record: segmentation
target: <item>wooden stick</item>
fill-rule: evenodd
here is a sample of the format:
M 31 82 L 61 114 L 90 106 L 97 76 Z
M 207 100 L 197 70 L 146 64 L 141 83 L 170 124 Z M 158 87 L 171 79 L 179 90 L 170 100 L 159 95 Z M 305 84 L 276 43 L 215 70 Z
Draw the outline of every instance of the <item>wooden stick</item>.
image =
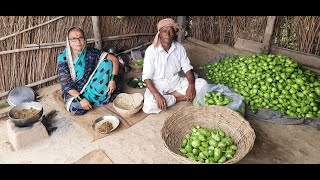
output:
M 10 35 L 3 37 L 0 38 L 0 41 L 4 40 L 10 37 L 15 36 L 17 35 L 25 32 L 36 28 L 39 27 L 40 27 L 47 24 L 62 18 L 66 16 L 60 16 L 58 17 L 53 19 L 41 24 L 37 25 L 21 31 L 16 33 L 14 33 Z
M 25 86 L 29 87 L 33 87 L 47 82 L 50 81 L 57 79 L 58 77 L 56 74 L 55 76 L 41 80 L 27 85 Z M 10 91 L 6 91 L 6 92 L 0 94 L 0 97 L 6 96 Z
M 50 46 L 61 45 L 65 46 L 66 45 L 66 41 L 64 41 L 60 42 L 47 43 L 31 44 L 27 44 L 23 46 L 26 48 L 39 47 Z M 93 43 L 95 42 L 94 39 L 87 39 L 87 43 Z
M 178 16 L 178 22 L 181 27 L 180 31 L 178 33 L 178 37 L 177 41 L 180 43 L 184 41 L 185 39 L 186 23 L 186 16 Z
M 100 50 L 102 50 L 102 43 L 100 29 L 100 25 L 99 16 L 91 16 L 92 20 L 92 23 L 94 35 L 95 47 Z
M 24 48 L 28 48 L 39 47 L 51 46 L 60 45 L 65 45 L 65 42 L 56 42 L 52 43 L 46 43 L 32 44 L 28 44 L 24 45 Z
M 66 42 L 64 40 L 63 42 L 59 42 L 47 43 L 31 44 L 27 44 L 23 46 L 26 48 L 46 46 L 61 45 L 65 46 Z M 109 41 L 122 40 L 129 39 L 132 37 L 122 37 L 114 38 L 104 37 L 106 38 L 101 38 L 105 41 Z M 92 43 L 97 42 L 93 40 L 95 39 L 87 39 L 87 43 Z
M 126 50 L 121 52 L 115 55 L 118 55 L 128 53 L 132 51 L 133 50 L 139 49 L 140 48 L 144 46 L 152 44 L 152 42 L 149 42 L 145 43 L 139 46 Z
M 103 38 L 101 39 L 106 40 L 117 38 L 129 37 L 140 36 L 154 36 L 157 34 L 155 33 L 133 33 L 135 34 L 120 35 L 115 36 L 111 36 Z
M 44 46 L 41 46 L 41 44 L 30 44 L 25 46 L 29 46 L 31 48 L 26 48 L 10 50 L 6 51 L 1 51 L 0 54 L 1 55 L 15 53 L 27 51 L 41 49 L 52 48 L 65 46 L 65 42 L 59 42 L 55 43 L 43 43 L 48 45 Z M 135 33 L 137 34 L 122 35 L 106 37 L 107 38 L 103 38 L 104 41 L 109 41 L 121 39 L 127 38 L 133 36 L 147 36 L 156 35 L 153 33 Z M 88 39 L 88 43 L 91 43 L 96 42 L 93 39 Z M 130 50 L 132 50 L 131 48 Z
M 27 51 L 42 49 L 50 48 L 59 47 L 65 46 L 65 44 L 62 44 L 60 45 L 44 46 L 45 47 L 37 46 L 39 47 L 27 48 L 17 49 L 5 51 L 0 52 L 0 55 L 15 53 Z
M 194 38 L 188 37 L 187 40 L 188 41 L 195 44 L 202 46 L 215 51 L 222 53 L 226 53 L 227 52 L 217 46 L 213 44 L 207 43 L 205 42 Z

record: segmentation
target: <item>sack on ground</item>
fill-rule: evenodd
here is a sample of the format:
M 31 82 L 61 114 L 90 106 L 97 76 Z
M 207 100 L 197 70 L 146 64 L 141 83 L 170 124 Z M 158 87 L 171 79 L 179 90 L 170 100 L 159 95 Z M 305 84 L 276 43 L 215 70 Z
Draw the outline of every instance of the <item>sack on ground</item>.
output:
M 202 87 L 202 88 L 197 94 L 193 102 L 194 105 L 197 106 L 204 106 L 205 104 L 205 96 L 206 92 L 210 92 L 214 91 L 215 92 L 219 92 L 223 95 L 233 100 L 232 101 L 232 102 L 225 106 L 226 107 L 238 112 L 244 117 L 245 113 L 245 107 L 244 98 L 240 95 L 232 91 L 227 87 L 221 84 L 215 85 L 217 84 L 207 84 Z

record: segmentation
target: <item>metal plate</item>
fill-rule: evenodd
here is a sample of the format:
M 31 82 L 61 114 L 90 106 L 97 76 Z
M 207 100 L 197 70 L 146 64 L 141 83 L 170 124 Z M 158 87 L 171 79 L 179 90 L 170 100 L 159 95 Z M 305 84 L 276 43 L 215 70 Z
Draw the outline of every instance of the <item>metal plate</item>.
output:
M 26 86 L 18 86 L 10 91 L 8 95 L 7 101 L 11 106 L 15 106 L 25 102 L 35 101 L 36 99 L 36 95 L 32 88 L 30 88 Z
M 103 116 L 94 121 L 92 127 L 94 130 L 102 134 L 106 134 L 111 132 L 116 129 L 119 125 L 120 124 L 120 120 L 115 116 L 107 115 L 108 116 Z M 100 126 L 104 123 L 106 122 L 110 122 L 112 125 L 112 129 L 106 132 L 102 132 L 98 130 L 99 126 Z

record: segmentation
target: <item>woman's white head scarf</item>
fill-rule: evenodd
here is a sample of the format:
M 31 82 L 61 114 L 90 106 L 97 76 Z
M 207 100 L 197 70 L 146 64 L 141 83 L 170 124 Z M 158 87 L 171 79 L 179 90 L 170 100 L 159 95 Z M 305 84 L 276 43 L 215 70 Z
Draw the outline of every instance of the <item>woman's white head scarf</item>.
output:
M 72 80 L 75 81 L 76 77 L 75 70 L 74 71 L 74 66 L 72 57 L 70 44 L 69 41 L 69 35 L 70 31 L 74 30 L 75 29 L 76 29 L 81 31 L 83 35 L 85 43 L 85 45 L 83 49 L 85 49 L 87 44 L 86 42 L 86 38 L 84 32 L 80 27 L 74 27 L 76 26 L 69 28 L 68 32 L 67 30 L 66 41 L 66 56 L 68 63 L 69 68 Z

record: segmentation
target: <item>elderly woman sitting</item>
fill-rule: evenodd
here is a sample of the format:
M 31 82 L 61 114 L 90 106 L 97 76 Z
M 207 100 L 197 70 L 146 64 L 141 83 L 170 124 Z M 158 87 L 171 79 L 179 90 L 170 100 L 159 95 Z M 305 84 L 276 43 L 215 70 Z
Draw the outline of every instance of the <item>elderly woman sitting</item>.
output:
M 86 40 L 83 30 L 77 27 L 73 27 L 68 30 L 66 39 L 67 43 L 66 47 L 58 58 L 58 75 L 62 90 L 62 96 L 64 100 L 66 109 L 74 115 L 82 115 L 95 106 L 100 106 L 107 103 L 112 102 L 115 98 L 122 90 L 120 77 L 118 76 L 119 68 L 119 60 L 113 55 L 94 48 L 86 46 Z
M 179 43 L 174 41 L 177 32 L 179 28 L 177 23 L 171 18 L 160 20 L 157 26 L 158 32 L 152 44 L 147 49 L 145 53 L 142 78 L 147 86 L 144 96 L 144 100 L 143 111 L 146 113 L 158 113 L 180 101 L 187 101 L 191 102 L 195 97 L 197 92 L 207 83 L 204 79 L 200 78 L 195 79 L 191 64 L 184 47 Z M 183 70 L 187 77 L 179 77 L 179 71 Z

